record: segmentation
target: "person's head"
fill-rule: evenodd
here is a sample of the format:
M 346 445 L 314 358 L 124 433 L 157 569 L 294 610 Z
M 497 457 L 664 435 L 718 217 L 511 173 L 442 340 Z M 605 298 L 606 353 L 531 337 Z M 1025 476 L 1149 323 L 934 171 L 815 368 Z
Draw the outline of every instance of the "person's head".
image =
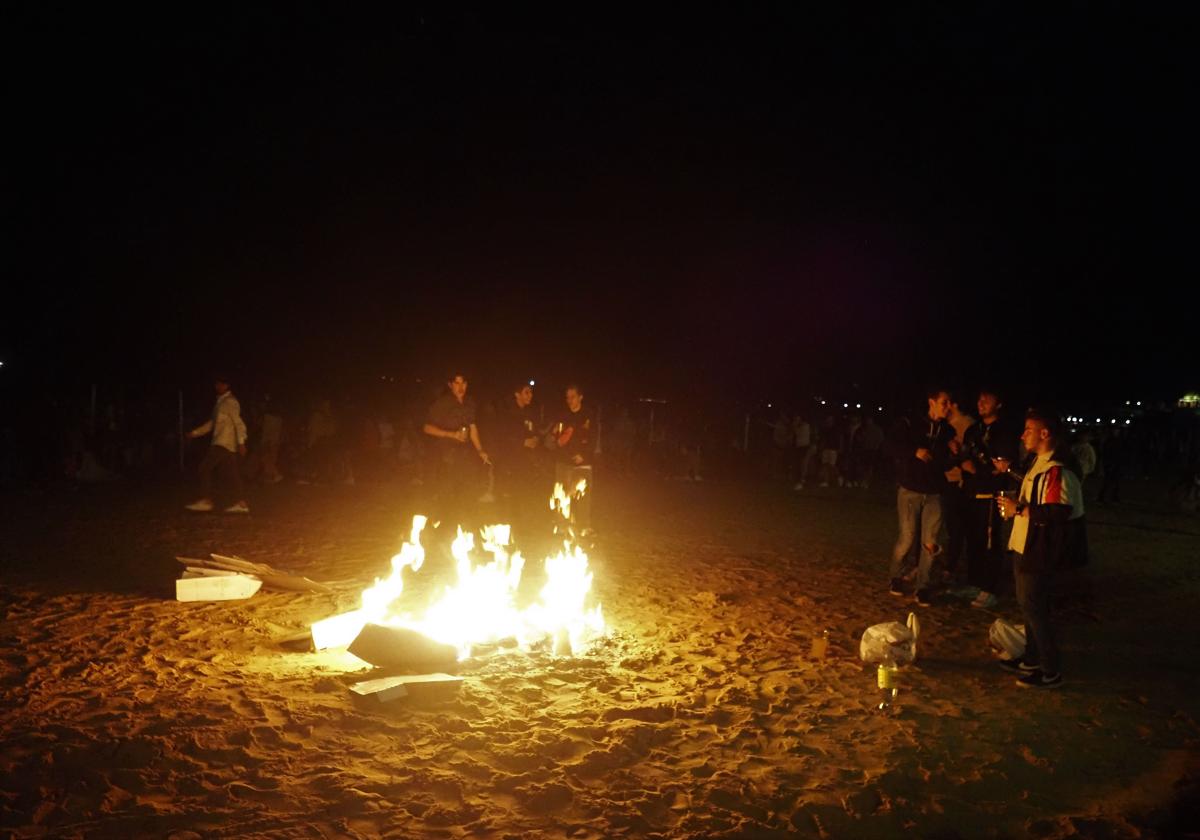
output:
M 951 399 L 948 390 L 942 387 L 934 386 L 926 390 L 928 409 L 928 415 L 931 420 L 937 421 L 946 419 L 949 415 L 951 410 Z
M 565 390 L 565 398 L 568 408 L 572 411 L 577 411 L 581 409 L 584 396 L 584 392 L 578 383 L 570 383 Z
M 219 373 L 214 376 L 214 387 L 217 395 L 222 395 L 226 393 L 230 390 L 230 386 L 229 377 L 223 374 Z
M 533 386 L 527 381 L 523 381 L 516 384 L 513 392 L 516 405 L 520 408 L 524 408 L 531 404 L 533 397 Z
M 976 405 L 981 419 L 986 420 L 991 420 L 997 416 L 1002 405 L 1000 396 L 995 389 L 988 387 L 984 387 L 979 390 Z
M 459 370 L 455 370 L 450 372 L 447 379 L 447 387 L 451 394 L 460 402 L 464 399 L 468 388 L 468 380 L 466 374 Z
M 1040 455 L 1053 453 L 1063 441 L 1064 428 L 1059 417 L 1053 413 L 1039 408 L 1031 408 L 1026 414 L 1025 422 L 1021 440 L 1027 450 Z

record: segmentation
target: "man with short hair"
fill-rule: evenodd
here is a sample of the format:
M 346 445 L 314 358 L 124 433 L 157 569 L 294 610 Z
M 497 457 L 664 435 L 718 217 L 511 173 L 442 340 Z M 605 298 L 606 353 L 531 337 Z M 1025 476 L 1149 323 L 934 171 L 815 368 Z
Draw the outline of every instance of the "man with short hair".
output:
M 545 509 L 545 498 L 536 499 L 536 467 L 534 455 L 539 443 L 538 434 L 530 407 L 534 397 L 532 380 L 521 380 L 515 384 L 510 395 L 502 401 L 493 426 L 487 426 L 489 445 L 496 459 L 497 491 L 499 496 L 507 505 L 508 520 L 519 530 L 531 525 L 533 510 Z
M 1008 548 L 1014 553 L 1014 576 L 1018 600 L 1024 613 L 1026 632 L 1026 648 L 1021 659 L 1005 661 L 1005 666 L 1022 673 L 1017 680 L 1020 687 L 1053 688 L 1062 684 L 1058 649 L 1050 616 L 1051 586 L 1055 572 L 1083 565 L 1088 560 L 1082 491 L 1079 476 L 1063 462 L 1069 457 L 1063 426 L 1057 416 L 1032 408 L 1027 414 L 1021 439 L 1026 449 L 1035 454 L 1035 460 L 1023 479 L 1018 498 L 999 497 L 996 502 L 1001 515 L 1013 522 Z
M 560 417 L 554 428 L 556 451 L 556 463 L 555 478 L 557 483 L 561 483 L 568 494 L 574 494 L 580 480 L 587 481 L 582 498 L 574 500 L 571 507 L 572 516 L 581 536 L 590 536 L 593 532 L 591 525 L 591 501 L 594 491 L 594 482 L 592 465 L 595 449 L 595 432 L 593 414 L 584 407 L 584 392 L 578 383 L 570 383 L 565 391 L 566 410 Z
M 229 377 L 220 374 L 214 377 L 214 388 L 217 395 L 211 418 L 188 433 L 187 438 L 194 439 L 211 434 L 211 444 L 199 467 L 202 495 L 200 499 L 186 506 L 188 510 L 202 512 L 213 511 L 212 478 L 214 473 L 225 474 L 237 500 L 234 504 L 224 509 L 226 513 L 248 514 L 249 509 L 245 499 L 240 472 L 239 457 L 246 454 L 247 429 L 240 414 L 240 405 L 230 389 Z
M 491 461 L 481 444 L 476 422 L 476 406 L 474 400 L 467 396 L 468 379 L 461 371 L 455 370 L 448 375 L 446 391 L 429 408 L 423 430 L 425 435 L 433 439 L 434 451 L 432 461 L 434 471 L 437 502 L 437 515 L 453 531 L 455 524 L 473 528 L 474 522 L 463 521 L 471 517 L 472 501 L 478 495 L 478 465 L 470 450 L 484 464 L 490 465 Z
M 1017 436 L 1014 429 L 1002 420 L 1003 404 L 995 388 L 985 386 L 979 390 L 976 404 L 980 420 L 966 430 L 958 455 L 967 507 L 965 529 L 967 573 L 967 583 L 980 590 L 972 606 L 990 610 L 997 605 L 1008 535 L 1006 523 L 997 514 L 993 498 L 1008 487 L 1008 477 L 995 468 L 993 458 L 1015 463 L 1018 455 Z
M 937 387 L 927 390 L 927 409 L 914 418 L 901 418 L 893 427 L 884 447 L 894 462 L 898 486 L 897 495 L 899 534 L 894 547 L 890 569 L 890 593 L 903 596 L 902 564 L 918 538 L 921 546 L 917 570 L 915 598 L 920 607 L 932 604 L 929 583 L 934 557 L 941 552 L 940 537 L 942 526 L 942 494 L 946 485 L 945 473 L 950 461 L 949 442 L 954 433 L 946 421 L 950 410 L 950 397 L 946 388 Z

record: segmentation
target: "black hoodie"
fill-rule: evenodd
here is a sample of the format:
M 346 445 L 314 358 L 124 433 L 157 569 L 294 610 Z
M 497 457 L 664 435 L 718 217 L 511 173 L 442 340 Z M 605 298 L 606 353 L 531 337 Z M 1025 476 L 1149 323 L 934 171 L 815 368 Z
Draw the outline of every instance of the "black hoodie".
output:
M 931 420 L 926 412 L 912 418 L 902 418 L 894 424 L 884 445 L 886 453 L 894 462 L 897 481 L 901 487 L 914 492 L 929 494 L 943 493 L 948 486 L 944 473 L 953 465 L 948 443 L 955 435 L 953 428 L 947 422 Z M 916 451 L 921 448 L 929 449 L 933 456 L 929 463 L 916 457 Z

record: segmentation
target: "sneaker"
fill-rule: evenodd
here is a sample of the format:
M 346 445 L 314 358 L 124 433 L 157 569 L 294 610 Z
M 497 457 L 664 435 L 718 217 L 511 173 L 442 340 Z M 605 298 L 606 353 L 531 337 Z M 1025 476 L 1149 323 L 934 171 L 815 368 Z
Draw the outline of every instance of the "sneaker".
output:
M 208 512 L 214 509 L 213 503 L 207 499 L 203 499 L 184 506 L 186 510 L 198 512 Z
M 1062 685 L 1063 679 L 1060 673 L 1049 675 L 1044 674 L 1039 668 L 1015 680 L 1018 686 L 1028 688 L 1056 688 Z
M 917 590 L 915 599 L 917 604 L 920 606 L 928 606 L 932 605 L 931 594 L 928 589 L 921 589 Z
M 1000 666 L 1011 672 L 1023 674 L 1029 674 L 1040 670 L 1039 666 L 1027 663 L 1022 657 L 1011 659 L 1003 659 L 999 660 Z
M 248 514 L 250 510 L 247 504 L 243 502 L 239 502 L 224 509 L 224 513 L 239 514 Z
M 902 596 L 905 594 L 903 588 L 903 578 L 891 578 L 889 593 L 898 596 Z
M 987 610 L 995 609 L 999 602 L 998 597 L 991 593 L 981 593 L 981 597 L 972 602 L 972 607 Z

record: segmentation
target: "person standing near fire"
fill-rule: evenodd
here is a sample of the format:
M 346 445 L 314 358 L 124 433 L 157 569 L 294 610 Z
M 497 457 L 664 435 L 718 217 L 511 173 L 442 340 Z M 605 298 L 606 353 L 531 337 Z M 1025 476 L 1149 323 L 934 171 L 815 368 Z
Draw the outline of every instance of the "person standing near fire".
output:
M 931 605 L 930 575 L 934 559 L 943 549 L 941 542 L 943 526 L 942 495 L 946 486 L 946 472 L 950 466 L 949 442 L 954 436 L 954 429 L 946 422 L 950 412 L 950 395 L 945 388 L 932 388 L 927 391 L 927 410 L 913 418 L 901 418 L 892 429 L 884 448 L 894 462 L 898 486 L 897 495 L 899 534 L 892 554 L 890 593 L 903 596 L 902 566 L 916 540 L 921 540 L 916 579 L 916 602 L 923 607 Z
M 520 531 L 531 527 L 534 511 L 545 511 L 546 503 L 544 495 L 538 499 L 535 454 L 540 442 L 534 418 L 530 408 L 534 396 L 532 379 L 515 383 L 511 394 L 503 400 L 495 418 L 494 426 L 487 427 L 489 444 L 495 453 L 497 494 L 507 507 L 508 520 Z
M 593 460 L 595 449 L 595 424 L 591 411 L 584 407 L 584 391 L 577 383 L 570 383 L 565 391 L 566 411 L 561 415 L 552 430 L 554 436 L 556 460 L 555 481 L 563 485 L 565 492 L 573 495 L 580 480 L 586 481 L 586 488 L 582 497 L 574 500 L 571 507 L 572 517 L 581 537 L 594 535 L 591 520 L 592 497 L 594 493 Z
M 999 513 L 1013 523 L 1008 545 L 1014 556 L 1014 575 L 1017 597 L 1024 614 L 1026 630 L 1026 647 L 1021 659 L 1005 661 L 1004 665 L 1020 674 L 1016 684 L 1026 688 L 1055 688 L 1062 684 L 1058 647 L 1050 615 L 1052 583 L 1055 575 L 1087 563 L 1087 544 L 1081 483 L 1059 417 L 1033 408 L 1027 413 L 1021 440 L 1027 450 L 1035 454 L 1035 460 L 1023 478 L 1017 500 L 1002 496 L 996 500 Z M 998 459 L 998 468 L 1008 467 L 1002 459 Z
M 434 484 L 436 496 L 436 517 L 453 532 L 456 525 L 473 528 L 473 501 L 479 494 L 479 462 L 491 466 L 491 459 L 482 446 L 476 423 L 476 406 L 474 400 L 467 396 L 468 379 L 461 371 L 451 371 L 447 381 L 447 389 L 429 408 L 422 433 L 433 439 L 434 452 L 431 462 L 434 472 Z
M 213 510 L 212 480 L 214 472 L 225 475 L 237 501 L 224 509 L 226 513 L 248 514 L 249 510 L 244 494 L 240 470 L 239 456 L 246 456 L 247 429 L 240 413 L 240 404 L 231 391 L 228 377 L 218 374 L 214 379 L 214 388 L 217 395 L 211 418 L 203 424 L 191 430 L 186 436 L 191 440 L 211 434 L 211 444 L 199 467 L 202 495 L 200 499 L 184 507 L 189 511 L 204 512 Z

